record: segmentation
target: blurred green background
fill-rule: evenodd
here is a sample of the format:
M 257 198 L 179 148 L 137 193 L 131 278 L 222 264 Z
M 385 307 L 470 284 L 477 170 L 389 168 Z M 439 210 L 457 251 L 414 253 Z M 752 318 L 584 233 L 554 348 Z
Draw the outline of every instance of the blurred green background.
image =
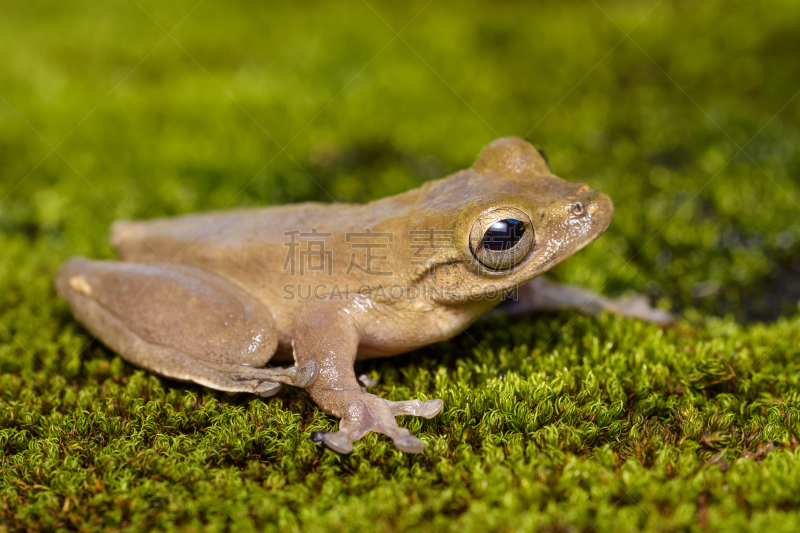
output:
M 691 344 L 725 331 L 794 339 L 797 327 L 743 329 L 740 325 L 797 315 L 800 292 L 800 3 L 788 0 L 472 2 L 294 2 L 112 0 L 107 2 L 5 0 L 0 8 L 0 330 L 3 377 L 4 513 L 12 530 L 25 519 L 42 520 L 39 527 L 168 527 L 177 515 L 122 505 L 107 494 L 96 513 L 118 513 L 117 522 L 88 513 L 69 519 L 80 499 L 32 477 L 43 455 L 18 472 L 9 466 L 64 439 L 92 439 L 90 428 L 70 434 L 69 423 L 101 410 L 112 417 L 111 396 L 140 380 L 126 401 L 163 408 L 200 395 L 234 413 L 259 406 L 159 380 L 135 371 L 96 343 L 76 324 L 51 288 L 57 265 L 71 255 L 114 258 L 106 239 L 111 221 L 308 200 L 361 202 L 406 190 L 470 165 L 482 147 L 498 136 L 521 135 L 545 149 L 556 175 L 606 191 L 616 203 L 616 220 L 599 240 L 554 270 L 556 278 L 616 296 L 631 291 L 648 292 L 659 305 L 685 318 L 670 340 L 696 356 L 698 368 L 716 358 Z M 435 359 L 447 353 L 440 371 L 462 379 L 456 368 L 475 346 L 469 338 L 418 355 L 371 367 L 408 395 L 427 389 L 415 379 L 417 365 L 436 373 Z M 471 335 L 483 345 L 533 346 L 528 327 L 546 328 L 545 320 L 510 325 L 510 337 L 499 340 L 478 324 Z M 276 409 L 298 425 L 306 415 L 323 428 L 336 423 L 292 397 Z M 414 527 L 439 529 L 465 510 L 424 511 Z M 305 524 L 301 509 L 254 520 L 255 526 Z M 749 397 L 787 399 L 771 373 Z M 595 328 L 643 328 L 577 319 L 571 342 Z M 391 456 L 406 474 L 430 466 L 425 460 Z M 320 466 L 312 459 L 286 475 L 296 482 Z M 794 366 L 792 340 L 773 368 Z M 384 528 L 402 528 L 396 516 L 376 511 Z M 70 446 L 52 456 L 51 468 L 71 458 Z M 236 477 L 245 462 L 224 462 L 227 474 Z M 48 428 L 63 424 L 62 436 L 48 442 Z M 730 355 L 745 343 L 732 333 Z M 50 496 L 36 496 L 35 484 L 50 487 Z M 163 521 L 130 520 L 137 512 Z M 591 520 L 568 522 L 586 532 Z M 656 353 L 660 333 L 648 329 Z M 59 400 L 41 399 L 50 386 Z M 747 409 L 728 407 L 745 421 Z M 348 529 L 346 517 L 339 517 L 336 528 Z M 630 344 L 639 333 L 620 333 Z M 193 495 L 177 506 L 189 509 Z
M 483 145 L 500 136 L 521 135 L 543 147 L 558 175 L 609 192 L 617 207 L 616 221 L 601 240 L 556 271 L 561 278 L 615 294 L 631 288 L 663 296 L 678 312 L 689 306 L 742 319 L 771 319 L 795 307 L 800 294 L 800 166 L 798 118 L 800 7 L 796 2 L 739 3 L 727 8 L 717 2 L 557 2 L 448 5 L 423 2 L 376 4 L 205 2 L 168 3 L 127 0 L 100 4 L 7 1 L 3 9 L 0 120 L 1 228 L 12 241 L 44 243 L 60 259 L 74 253 L 108 257 L 107 228 L 115 218 L 146 218 L 205 210 L 310 200 L 363 201 L 403 191 L 470 165 Z

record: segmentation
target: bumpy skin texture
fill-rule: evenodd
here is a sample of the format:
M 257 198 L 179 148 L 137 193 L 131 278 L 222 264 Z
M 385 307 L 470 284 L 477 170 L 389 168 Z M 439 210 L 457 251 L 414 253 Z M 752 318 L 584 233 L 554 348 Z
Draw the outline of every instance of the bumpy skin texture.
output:
M 615 212 L 610 198 L 584 184 L 566 182 L 553 175 L 541 154 L 525 140 L 511 137 L 496 140 L 484 149 L 472 167 L 416 189 L 364 205 L 312 203 L 130 223 L 116 222 L 111 238 L 122 262 L 100 262 L 76 258 L 64 264 L 55 284 L 79 321 L 98 338 L 133 364 L 170 378 L 194 382 L 227 392 L 250 392 L 269 397 L 284 383 L 304 388 L 325 412 L 341 419 L 339 432 L 324 435 L 325 445 L 344 454 L 352 450 L 352 442 L 372 430 L 388 435 L 403 452 L 422 452 L 424 444 L 394 421 L 399 414 L 433 417 L 442 409 L 442 400 L 391 402 L 364 392 L 352 369 L 355 359 L 393 355 L 453 337 L 502 300 L 504 293 L 528 282 L 597 238 L 609 225 Z M 602 309 L 666 323 L 671 317 L 642 303 L 613 302 L 584 291 L 537 280 L 509 310 L 513 312 L 573 307 L 593 313 Z M 477 262 L 474 248 L 482 243 L 479 233 L 496 221 L 516 217 L 524 219 L 528 242 L 514 257 L 514 267 L 494 270 Z M 440 246 L 420 249 L 420 235 L 433 229 L 441 233 Z M 295 362 L 288 370 L 264 367 L 271 359 Z M 370 242 L 386 245 L 379 248 L 356 245 Z M 308 262 L 307 251 L 318 251 Z

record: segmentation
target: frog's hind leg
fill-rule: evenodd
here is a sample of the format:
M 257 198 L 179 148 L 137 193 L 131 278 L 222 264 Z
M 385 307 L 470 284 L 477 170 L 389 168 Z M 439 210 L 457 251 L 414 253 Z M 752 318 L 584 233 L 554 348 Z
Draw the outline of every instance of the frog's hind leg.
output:
M 638 319 L 662 325 L 668 325 L 673 323 L 675 319 L 673 315 L 665 311 L 651 307 L 648 298 L 643 295 L 615 300 L 605 298 L 586 289 L 563 285 L 550 281 L 543 277 L 538 277 L 516 289 L 516 299 L 507 300 L 500 306 L 499 311 L 512 315 L 534 312 L 558 311 L 568 309 L 575 309 L 584 314 L 592 316 L 604 310 L 610 313 Z
M 143 265 L 130 263 L 102 262 L 75 258 L 66 263 L 57 276 L 56 285 L 59 294 L 67 301 L 75 316 L 94 335 L 110 348 L 135 365 L 172 379 L 194 382 L 207 387 L 232 393 L 246 392 L 269 396 L 278 392 L 281 383 L 305 387 L 314 380 L 317 366 L 312 362 L 301 368 L 264 368 L 278 346 L 271 315 L 262 303 L 232 283 L 194 268 L 164 264 Z

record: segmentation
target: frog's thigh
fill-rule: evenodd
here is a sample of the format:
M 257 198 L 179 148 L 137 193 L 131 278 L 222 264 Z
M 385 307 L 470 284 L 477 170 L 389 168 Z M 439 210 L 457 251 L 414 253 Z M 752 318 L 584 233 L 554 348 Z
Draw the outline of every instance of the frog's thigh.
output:
M 608 299 L 589 290 L 581 288 L 558 284 L 540 276 L 519 287 L 516 292 L 516 300 L 506 301 L 500 309 L 510 315 L 516 315 L 525 313 L 547 311 L 556 311 L 570 309 L 575 309 L 584 314 L 594 315 L 603 310 L 613 313 L 663 325 L 671 324 L 674 320 L 674 316 L 665 311 L 651 307 L 647 297 L 643 295 L 630 298 L 616 300 Z
M 267 395 L 280 389 L 276 382 L 294 383 L 310 379 L 308 369 L 301 373 L 294 368 L 286 370 L 262 368 L 274 354 L 277 344 L 271 315 L 261 303 L 230 282 L 193 268 L 164 264 L 142 265 L 130 263 L 101 262 L 75 258 L 66 263 L 59 273 L 56 282 L 58 292 L 68 303 L 77 319 L 105 344 L 136 365 L 170 378 L 198 383 L 213 388 L 230 392 L 252 392 Z

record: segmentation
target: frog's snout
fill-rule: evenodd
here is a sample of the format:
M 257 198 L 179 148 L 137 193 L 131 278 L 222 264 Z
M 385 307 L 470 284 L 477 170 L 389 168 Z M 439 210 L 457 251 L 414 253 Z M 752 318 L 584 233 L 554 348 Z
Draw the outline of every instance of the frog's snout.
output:
M 595 220 L 598 235 L 604 232 L 609 226 L 614 216 L 614 205 L 611 199 L 607 194 L 597 191 L 595 193 L 589 202 L 587 208 L 587 212 L 591 214 Z

